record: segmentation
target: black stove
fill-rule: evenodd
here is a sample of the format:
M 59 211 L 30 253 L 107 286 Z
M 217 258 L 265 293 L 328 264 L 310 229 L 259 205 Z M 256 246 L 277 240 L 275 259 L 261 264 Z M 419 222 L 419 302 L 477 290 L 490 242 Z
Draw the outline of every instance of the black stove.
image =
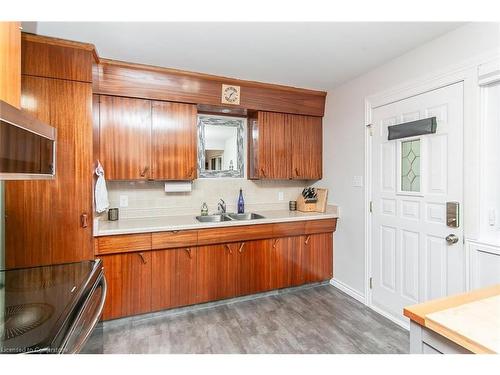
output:
M 106 294 L 106 285 L 101 260 L 11 270 L 0 271 L 0 353 L 75 353 L 81 349 L 100 317 Z

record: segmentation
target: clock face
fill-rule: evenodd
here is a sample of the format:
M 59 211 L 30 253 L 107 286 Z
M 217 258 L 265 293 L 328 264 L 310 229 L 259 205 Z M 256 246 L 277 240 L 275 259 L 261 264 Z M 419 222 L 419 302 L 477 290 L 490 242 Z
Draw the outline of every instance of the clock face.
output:
M 239 105 L 240 103 L 240 86 L 226 85 L 222 84 L 222 103 L 227 104 L 232 104 Z

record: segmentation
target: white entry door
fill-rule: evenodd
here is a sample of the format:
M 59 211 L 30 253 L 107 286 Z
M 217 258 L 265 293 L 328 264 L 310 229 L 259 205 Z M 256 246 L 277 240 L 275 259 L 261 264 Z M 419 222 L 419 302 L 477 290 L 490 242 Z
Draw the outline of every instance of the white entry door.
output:
M 407 326 L 408 322 L 402 313 L 405 306 L 460 292 L 465 290 L 465 260 L 463 240 L 463 220 L 459 217 L 459 228 L 447 227 L 446 202 L 458 202 L 462 212 L 463 202 L 463 83 L 458 83 L 373 109 L 372 120 L 372 228 L 371 275 L 372 279 L 371 306 Z M 437 132 L 433 134 L 388 141 L 388 126 L 431 117 L 437 117 Z M 458 236 L 458 242 L 450 245 L 445 238 L 451 234 Z

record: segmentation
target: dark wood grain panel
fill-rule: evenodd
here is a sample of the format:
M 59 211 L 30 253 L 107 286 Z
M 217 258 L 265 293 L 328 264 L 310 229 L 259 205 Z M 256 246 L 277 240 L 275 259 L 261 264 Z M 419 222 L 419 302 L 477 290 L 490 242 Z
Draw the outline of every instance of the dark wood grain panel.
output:
M 164 249 L 184 247 L 195 246 L 198 244 L 198 230 L 182 230 L 180 231 L 173 231 L 152 233 L 152 249 Z
M 297 236 L 305 233 L 306 221 L 295 221 L 293 222 L 287 222 L 277 223 L 273 224 L 273 236 L 278 237 Z
M 197 178 L 197 110 L 195 105 L 169 102 L 160 102 L 156 101 L 152 103 L 152 149 L 153 171 L 153 178 L 160 180 L 192 180 Z
M 288 127 L 291 132 L 291 175 L 293 179 L 322 179 L 322 173 L 322 120 L 320 117 L 293 115 L 288 115 L 287 118 Z
M 258 239 L 273 238 L 273 224 L 257 224 L 259 225 L 237 226 L 224 227 L 218 228 L 204 229 L 198 230 L 198 245 L 204 245 L 222 243 L 239 242 L 243 237 L 246 241 Z
M 15 107 L 20 108 L 21 86 L 21 39 L 20 22 L 0 22 L 0 99 Z
M 100 127 L 99 138 L 100 150 L 100 161 L 106 172 L 106 178 L 110 180 L 143 180 L 152 178 L 151 169 L 151 101 L 145 100 L 108 96 L 100 96 Z
M 94 92 L 102 94 L 124 96 L 187 103 L 220 106 L 221 102 L 221 83 L 237 85 L 241 87 L 241 105 L 233 107 L 244 109 L 323 116 L 326 93 L 324 92 L 242 80 L 165 68 L 101 59 L 101 63 L 94 71 Z
M 239 243 L 238 250 L 238 286 L 238 295 L 246 295 L 266 291 L 271 289 L 271 256 L 272 240 L 257 240 L 255 241 L 247 241 Z
M 304 259 L 303 264 L 305 275 L 305 283 L 317 282 L 327 280 L 333 277 L 333 233 L 322 233 L 320 234 L 315 234 L 303 236 L 304 240 Z
M 291 164 L 290 152 L 291 140 L 286 121 L 287 115 L 281 113 L 259 112 L 258 117 L 258 149 L 259 157 L 258 155 L 259 164 L 257 172 L 259 176 L 250 176 L 262 179 L 287 179 L 291 178 Z
M 23 102 L 23 109 L 44 122 L 53 125 L 57 130 L 56 178 L 48 181 L 6 181 L 6 267 L 13 268 L 70 262 L 93 258 L 92 215 L 92 100 L 91 84 L 86 83 L 27 76 L 22 77 L 22 89 L 24 97 L 32 99 Z M 82 215 L 87 215 L 87 227 L 82 227 Z
M 305 234 L 323 233 L 330 232 L 335 232 L 336 228 L 337 220 L 336 218 L 332 218 L 328 219 L 310 220 L 305 222 Z
M 121 254 L 101 256 L 105 274 L 108 285 L 108 292 L 102 318 L 106 320 L 144 313 L 151 311 L 152 275 L 151 252 Z
M 197 302 L 196 279 L 196 272 L 198 253 L 196 248 L 178 248 L 180 249 L 158 250 L 152 252 L 153 272 L 152 287 L 153 291 L 152 298 L 152 311 L 193 304 Z
M 96 240 L 96 244 L 97 254 L 121 253 L 139 251 L 152 250 L 152 236 L 149 232 L 144 234 L 136 234 L 113 236 L 98 237 Z
M 86 82 L 92 83 L 92 65 L 94 61 L 94 55 L 90 45 L 76 43 L 72 42 L 64 43 L 55 43 L 56 39 L 48 38 L 22 33 L 22 51 L 21 56 L 22 70 L 23 74 L 44 77 Z M 89 48 L 81 48 L 84 47 L 89 46 Z

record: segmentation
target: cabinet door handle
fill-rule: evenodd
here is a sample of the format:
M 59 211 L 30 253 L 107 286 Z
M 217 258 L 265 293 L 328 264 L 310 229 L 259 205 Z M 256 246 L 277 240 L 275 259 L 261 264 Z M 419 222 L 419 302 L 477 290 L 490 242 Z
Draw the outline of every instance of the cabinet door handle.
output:
M 189 170 L 188 177 L 191 178 L 192 178 L 195 170 L 196 169 L 192 168 Z
M 145 166 L 143 170 L 140 172 L 140 176 L 143 177 L 145 177 L 147 172 L 148 172 L 149 168 L 149 166 Z
M 242 253 L 243 251 L 243 247 L 244 249 L 245 242 L 242 242 L 240 246 L 238 251 L 240 252 L 238 253 Z
M 232 254 L 232 250 L 229 244 L 225 244 L 225 246 L 229 252 L 231 254 Z
M 279 238 L 275 240 L 272 247 L 274 248 L 272 249 L 276 249 L 276 247 L 278 243 L 280 240 Z
M 88 215 L 86 213 L 82 213 L 80 217 L 80 223 L 82 228 L 87 228 L 88 226 Z
M 295 168 L 295 172 L 296 176 L 299 176 L 299 172 L 297 168 Z
M 192 252 L 191 248 L 186 248 L 186 252 L 187 252 L 190 259 L 192 258 Z
M 148 263 L 147 262 L 144 256 L 144 253 L 140 252 L 142 253 L 138 253 L 138 254 L 140 257 L 143 263 L 144 264 Z
M 311 236 L 309 234 L 306 238 L 304 243 L 307 245 L 308 245 L 309 241 Z
M 263 168 L 261 168 L 261 173 L 263 177 L 266 177 L 266 174 Z

